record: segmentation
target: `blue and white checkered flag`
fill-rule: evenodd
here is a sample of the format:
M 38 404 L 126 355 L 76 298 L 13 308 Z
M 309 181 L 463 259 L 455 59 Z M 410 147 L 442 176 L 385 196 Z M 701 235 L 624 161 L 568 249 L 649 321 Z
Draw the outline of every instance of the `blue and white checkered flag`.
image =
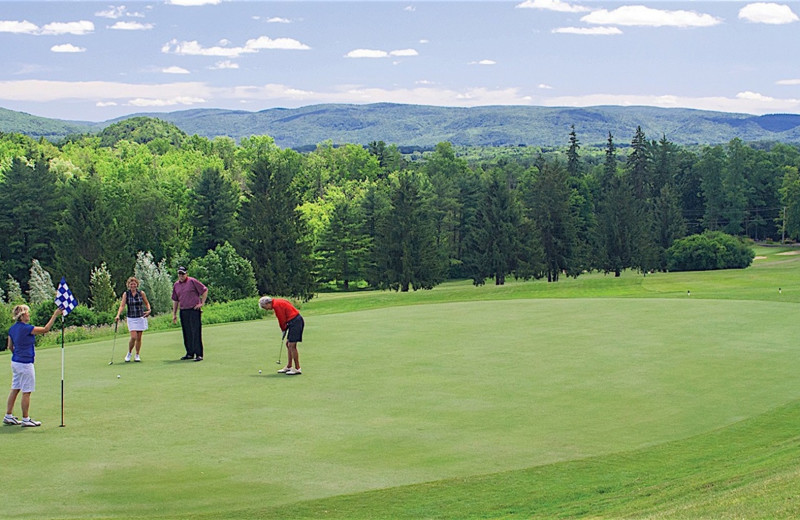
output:
M 67 316 L 78 304 L 78 303 L 68 286 L 64 277 L 63 275 L 56 292 L 55 304 L 63 311 L 63 316 Z

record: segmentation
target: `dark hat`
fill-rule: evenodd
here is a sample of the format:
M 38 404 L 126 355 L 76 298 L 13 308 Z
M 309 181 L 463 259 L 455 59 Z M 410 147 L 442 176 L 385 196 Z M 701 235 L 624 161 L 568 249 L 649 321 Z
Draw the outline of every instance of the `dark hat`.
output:
M 186 268 L 183 266 L 179 266 L 177 270 L 178 273 L 181 274 L 186 274 L 187 272 Z

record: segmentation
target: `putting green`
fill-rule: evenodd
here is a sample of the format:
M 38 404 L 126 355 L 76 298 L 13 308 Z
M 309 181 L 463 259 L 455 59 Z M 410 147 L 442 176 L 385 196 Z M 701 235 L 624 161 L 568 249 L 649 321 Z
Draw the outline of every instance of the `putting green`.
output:
M 23 493 L 4 487 L 4 515 L 10 518 L 181 516 L 251 509 L 308 499 L 454 477 L 489 473 L 640 448 L 716 429 L 800 398 L 800 361 L 795 345 L 796 306 L 779 303 L 685 299 L 547 299 L 421 305 L 308 317 L 305 340 L 301 345 L 302 377 L 275 374 L 280 332 L 274 319 L 204 328 L 206 360 L 201 363 L 177 361 L 182 353 L 180 331 L 144 335 L 143 363 L 122 363 L 127 337 L 118 335 L 114 366 L 108 365 L 112 341 L 66 346 L 66 428 L 59 428 L 61 349 L 42 350 L 37 357 L 37 388 L 32 401 L 33 416 L 45 423 L 40 429 L 0 428 L 4 462 L 32 485 Z

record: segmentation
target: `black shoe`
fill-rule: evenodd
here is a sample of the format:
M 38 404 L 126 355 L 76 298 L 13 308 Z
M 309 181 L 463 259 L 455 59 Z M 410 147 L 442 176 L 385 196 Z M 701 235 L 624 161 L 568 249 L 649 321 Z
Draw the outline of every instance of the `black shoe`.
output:
M 197 362 L 198 361 L 202 361 L 203 359 L 203 357 L 202 356 L 198 356 L 193 360 Z
M 180 360 L 190 360 L 194 359 L 194 356 L 188 354 L 180 358 Z

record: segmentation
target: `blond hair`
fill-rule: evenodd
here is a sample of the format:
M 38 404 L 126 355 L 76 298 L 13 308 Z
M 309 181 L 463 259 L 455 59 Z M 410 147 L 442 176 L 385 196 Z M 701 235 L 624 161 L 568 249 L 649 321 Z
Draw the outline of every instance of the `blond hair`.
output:
M 140 283 L 138 279 L 134 276 L 132 276 L 128 278 L 126 282 L 126 287 L 129 287 L 131 282 L 134 281 L 138 284 L 140 285 Z
M 26 314 L 30 314 L 30 309 L 28 305 L 21 304 L 14 307 L 12 312 L 14 321 L 18 321 L 22 315 Z

